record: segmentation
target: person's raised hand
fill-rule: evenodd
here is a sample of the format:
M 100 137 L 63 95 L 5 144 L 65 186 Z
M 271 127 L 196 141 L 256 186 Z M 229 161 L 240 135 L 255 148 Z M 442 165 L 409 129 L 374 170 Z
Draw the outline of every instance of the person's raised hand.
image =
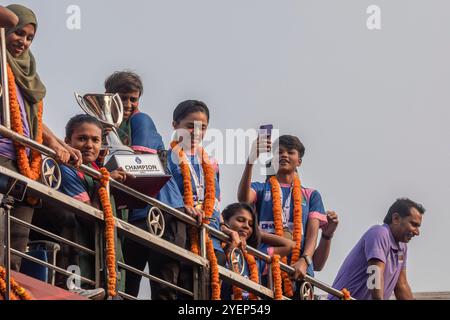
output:
M 255 164 L 261 153 L 266 153 L 271 151 L 271 141 L 269 137 L 265 136 L 258 136 L 258 137 L 252 144 L 250 151 L 248 162 L 250 164 Z
M 327 211 L 327 221 L 328 221 L 327 225 L 323 228 L 322 232 L 322 236 L 323 235 L 331 239 L 333 237 L 335 230 L 336 230 L 339 223 L 338 216 L 336 212 L 334 211 Z

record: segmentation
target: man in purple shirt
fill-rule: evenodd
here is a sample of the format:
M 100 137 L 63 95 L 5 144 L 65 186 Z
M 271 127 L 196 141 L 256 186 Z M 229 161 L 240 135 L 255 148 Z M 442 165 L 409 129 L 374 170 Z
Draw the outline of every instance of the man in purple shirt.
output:
M 389 299 L 394 291 L 397 300 L 414 300 L 406 275 L 407 244 L 412 238 L 420 234 L 419 230 L 425 210 L 421 205 L 409 199 L 403 198 L 397 200 L 390 208 L 384 220 L 384 224 L 372 226 L 362 237 L 346 258 L 333 283 L 333 287 L 339 290 L 346 288 L 356 300 L 378 300 Z M 329 295 L 328 299 L 337 299 Z

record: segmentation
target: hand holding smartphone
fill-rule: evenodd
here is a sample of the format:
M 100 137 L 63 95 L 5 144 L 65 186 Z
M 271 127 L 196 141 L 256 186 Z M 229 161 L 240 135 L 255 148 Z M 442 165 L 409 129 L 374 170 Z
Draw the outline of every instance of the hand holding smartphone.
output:
M 267 125 L 261 125 L 259 129 L 259 138 L 258 136 L 259 144 L 258 149 L 259 153 L 267 153 L 271 152 L 271 135 L 273 127 L 272 123 Z

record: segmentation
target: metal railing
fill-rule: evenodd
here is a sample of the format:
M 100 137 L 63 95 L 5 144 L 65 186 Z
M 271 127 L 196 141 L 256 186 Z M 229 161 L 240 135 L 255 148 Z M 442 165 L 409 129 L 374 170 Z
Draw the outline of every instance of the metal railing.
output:
M 122 220 L 115 217 L 115 225 L 118 234 L 186 263 L 193 267 L 194 277 L 193 291 L 183 288 L 121 262 L 117 262 L 117 267 L 137 274 L 195 299 L 206 299 L 209 295 L 205 273 L 209 275 L 209 263 L 206 258 L 205 239 L 206 233 L 222 241 L 229 242 L 228 236 L 206 224 L 198 225 L 196 220 L 182 212 L 122 184 L 110 178 L 110 186 L 124 192 L 129 196 L 156 207 L 188 225 L 199 229 L 201 244 L 201 256 L 194 254 L 189 251 Z M 95 280 L 81 277 L 81 281 L 91 285 L 99 286 L 101 282 L 100 272 L 104 271 L 103 242 L 103 229 L 104 223 L 103 212 L 35 181 L 29 179 L 0 165 L 0 173 L 27 184 L 29 194 L 50 202 L 55 206 L 67 209 L 75 214 L 91 221 L 95 224 L 95 248 L 88 248 L 36 226 L 6 214 L 6 226 L 11 222 L 16 223 L 78 250 L 95 257 Z M 274 299 L 274 294 L 272 288 L 267 288 L 223 267 L 219 267 L 220 278 L 264 298 Z M 13 140 L 25 146 L 38 151 L 48 157 L 55 158 L 56 154 L 53 150 L 15 132 L 0 124 L 0 135 Z M 10 253 L 14 254 L 67 276 L 74 275 L 65 270 L 10 248 L 9 237 L 9 232 L 6 236 L 6 260 L 7 282 L 9 281 L 10 267 L 8 258 Z M 343 293 L 310 276 L 306 276 L 305 280 L 320 289 L 339 298 L 343 297 Z M 271 265 L 271 257 L 247 245 L 247 252 L 262 260 Z M 78 170 L 95 178 L 101 178 L 101 173 L 85 165 L 81 165 Z M 281 263 L 281 269 L 289 274 L 294 274 L 294 268 Z M 126 299 L 137 299 L 127 294 L 119 291 L 120 295 Z M 268 287 L 271 287 L 271 280 Z

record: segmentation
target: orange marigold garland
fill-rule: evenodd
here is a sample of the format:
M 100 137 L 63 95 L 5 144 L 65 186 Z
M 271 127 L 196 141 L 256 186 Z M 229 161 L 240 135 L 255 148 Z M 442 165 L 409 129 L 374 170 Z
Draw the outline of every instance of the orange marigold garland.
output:
M 249 267 L 249 276 L 252 281 L 259 284 L 259 272 L 257 263 L 255 257 L 251 255 L 246 252 L 244 252 L 245 258 Z M 255 294 L 250 292 L 249 299 L 252 300 L 258 300 L 258 298 Z
M 274 299 L 277 300 L 282 300 L 283 298 L 282 283 L 282 279 L 280 265 L 280 256 L 275 254 L 272 258 L 272 265 L 271 263 L 272 270 L 274 289 Z
M 221 291 L 221 285 L 219 277 L 219 270 L 218 265 L 217 258 L 215 254 L 212 240 L 210 239 L 208 235 L 207 234 L 206 239 L 207 257 L 210 263 L 211 279 L 211 290 L 212 288 L 211 299 L 214 300 L 220 300 L 221 296 L 220 297 Z
M 203 148 L 199 147 L 199 151 L 201 155 L 201 163 L 205 178 L 205 197 L 203 205 L 203 209 L 206 217 L 211 218 L 213 214 L 215 205 L 215 173 L 208 156 L 206 152 Z M 171 147 L 178 156 L 180 169 L 183 179 L 183 198 L 185 206 L 193 208 L 194 206 L 194 199 L 191 181 L 191 174 L 186 154 L 176 141 L 171 142 Z M 207 257 L 210 262 L 211 272 L 212 300 L 220 300 L 220 295 L 221 287 L 217 259 L 215 254 L 212 240 L 207 235 L 206 239 Z M 189 236 L 191 243 L 191 252 L 200 255 L 199 238 L 198 230 L 194 227 L 189 227 Z M 209 224 L 210 220 L 208 218 L 204 223 Z
M 25 146 L 15 142 L 16 155 L 16 159 L 19 170 L 20 173 L 33 180 L 37 180 L 40 176 L 42 155 L 36 150 L 31 150 L 31 162 L 28 157 Z M 21 113 L 20 110 L 20 105 L 17 98 L 15 79 L 13 72 L 9 65 L 7 67 L 8 79 L 8 83 L 10 102 L 11 129 L 21 135 L 24 135 L 24 131 Z M 43 128 L 42 124 L 43 104 L 41 100 L 38 104 L 38 122 L 37 133 L 35 139 L 39 144 L 43 144 Z
M 108 273 L 107 280 L 108 295 L 112 297 L 117 296 L 116 287 L 117 278 L 116 269 L 115 240 L 115 224 L 114 217 L 107 188 L 109 181 L 109 171 L 105 168 L 101 168 L 100 171 L 102 175 L 100 182 L 99 195 L 104 214 L 105 226 L 106 250 L 106 261 L 107 269 Z
M 0 278 L 0 291 L 1 295 L 0 296 L 2 299 L 6 299 L 6 281 L 4 279 Z M 19 299 L 11 289 L 10 294 L 10 300 L 19 300 Z
M 345 288 L 344 287 L 341 291 L 343 295 L 344 296 L 340 299 L 343 300 L 351 300 L 351 296 L 350 291 Z
M 293 214 L 293 240 L 296 244 L 294 249 L 292 251 L 291 260 L 291 264 L 297 262 L 300 256 L 300 252 L 302 235 L 302 203 L 301 182 L 298 176 L 295 174 L 292 194 L 294 203 Z M 273 206 L 273 211 L 275 230 L 275 234 L 279 236 L 283 236 L 283 227 L 282 216 L 283 212 L 282 208 L 280 186 L 276 176 L 272 176 L 269 180 L 271 187 Z M 282 272 L 282 275 L 285 293 L 289 297 L 293 297 L 293 292 L 292 283 L 287 272 Z M 287 265 L 287 257 L 284 257 L 281 261 Z
M 209 158 L 206 152 L 203 148 L 199 147 L 199 149 L 201 156 L 201 163 L 205 178 L 205 197 L 203 209 L 206 217 L 210 218 L 213 215 L 215 202 L 215 174 Z M 183 179 L 183 200 L 186 207 L 194 207 L 194 199 L 191 181 L 191 174 L 186 154 L 182 148 L 178 146 L 178 142 L 174 141 L 171 143 L 171 147 L 175 153 L 176 152 L 178 156 L 180 169 Z M 199 243 L 199 235 L 197 229 L 193 227 L 189 228 L 189 233 L 191 244 L 191 253 L 200 254 Z M 205 223 L 209 224 L 209 219 Z
M 232 289 L 233 295 L 233 300 L 243 300 L 243 294 L 242 289 L 238 287 L 233 285 Z
M 259 273 L 257 263 L 255 258 L 251 255 L 246 252 L 244 252 L 244 256 L 246 261 L 249 268 L 249 278 L 254 282 L 259 284 Z M 243 296 L 242 295 L 242 289 L 236 286 L 233 286 L 233 300 L 242 300 Z M 250 292 L 249 295 L 249 300 L 258 300 L 258 298 L 254 293 Z
M 32 298 L 26 290 L 22 287 L 11 277 L 10 280 L 11 287 L 10 296 L 11 300 L 32 300 Z M 0 291 L 3 297 L 6 297 L 6 270 L 2 267 L 0 265 Z
M 293 199 L 294 203 L 293 216 L 294 223 L 293 230 L 293 239 L 295 243 L 295 247 L 292 251 L 291 260 L 291 264 L 295 263 L 299 260 L 300 256 L 301 249 L 302 231 L 303 226 L 302 223 L 302 198 L 301 183 L 299 178 L 296 174 L 294 178 L 293 193 Z

